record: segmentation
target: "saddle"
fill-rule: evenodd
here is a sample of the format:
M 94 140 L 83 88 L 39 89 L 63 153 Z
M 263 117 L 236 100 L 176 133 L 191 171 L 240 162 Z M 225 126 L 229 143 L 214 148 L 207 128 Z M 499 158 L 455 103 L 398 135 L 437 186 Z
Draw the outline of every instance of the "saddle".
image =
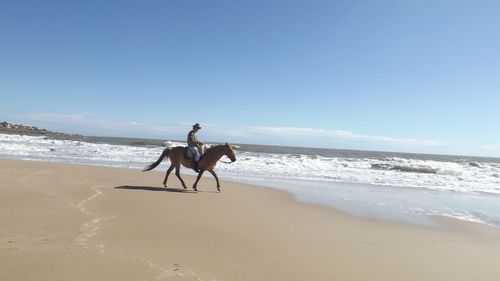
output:
M 191 159 L 193 158 L 193 154 L 191 150 L 186 146 L 184 149 L 185 150 L 185 154 L 184 152 L 186 158 Z M 206 146 L 204 145 L 200 145 L 199 147 L 198 145 L 198 150 L 200 153 L 200 160 L 202 156 L 203 157 L 206 151 Z

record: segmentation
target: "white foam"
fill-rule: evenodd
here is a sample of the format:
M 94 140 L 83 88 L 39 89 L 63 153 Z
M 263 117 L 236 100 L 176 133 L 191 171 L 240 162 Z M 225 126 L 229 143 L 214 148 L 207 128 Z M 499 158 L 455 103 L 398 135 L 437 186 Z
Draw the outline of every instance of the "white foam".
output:
M 262 177 L 268 177 L 277 176 L 292 179 L 315 180 L 349 183 L 363 183 L 401 187 L 417 187 L 435 190 L 469 192 L 482 192 L 500 194 L 500 179 L 494 175 L 500 172 L 500 168 L 493 163 L 482 163 L 482 167 L 473 167 L 466 162 L 462 163 L 443 162 L 428 160 L 394 158 L 382 159 L 362 159 L 314 157 L 303 155 L 292 155 L 248 153 L 238 154 L 238 161 L 231 165 L 221 166 L 222 170 L 235 175 L 240 174 Z M 383 164 L 387 169 L 372 168 Z M 433 173 L 427 172 L 410 172 L 410 171 L 434 171 Z
M 278 177 L 293 179 L 315 180 L 346 183 L 366 183 L 380 185 L 427 188 L 434 190 L 468 192 L 476 192 L 500 194 L 500 165 L 496 163 L 482 163 L 476 167 L 467 162 L 460 163 L 413 159 L 393 158 L 380 159 L 362 158 L 331 158 L 315 156 L 248 152 L 237 153 L 238 161 L 230 165 L 218 164 L 218 171 L 223 174 L 252 176 L 257 177 Z M 10 158 L 35 159 L 72 163 L 104 165 L 118 167 L 141 168 L 157 159 L 164 148 L 160 147 L 146 147 L 92 143 L 80 141 L 62 140 L 51 140 L 44 137 L 11 135 L 0 134 L 0 154 Z M 184 142 L 165 142 L 168 147 L 185 145 Z
M 500 189 L 500 164 L 496 163 L 443 162 L 439 161 L 401 158 L 395 157 L 375 159 L 371 158 L 354 158 L 328 157 L 294 154 L 281 154 L 250 152 L 237 152 L 237 161 L 231 164 L 219 163 L 217 173 L 222 177 L 240 180 L 244 178 L 258 182 L 262 179 L 274 179 L 280 181 L 283 189 L 310 197 L 316 192 L 320 196 L 313 196 L 317 202 L 322 195 L 325 199 L 320 200 L 334 200 L 324 194 L 335 193 L 339 189 L 332 183 L 346 183 L 369 184 L 386 187 L 385 192 L 391 193 L 413 188 L 423 194 L 429 191 L 435 191 L 442 195 L 439 200 L 444 200 L 456 192 L 479 202 L 478 196 L 494 195 L 492 200 L 499 201 Z M 133 168 L 141 169 L 156 160 L 160 155 L 164 147 L 150 146 L 134 146 L 90 143 L 82 141 L 62 140 L 54 140 L 39 136 L 25 136 L 6 134 L 0 134 L 0 158 L 42 160 L 59 162 Z M 431 208 L 427 206 L 408 206 L 404 211 L 416 213 L 418 208 L 422 208 L 425 214 L 450 216 L 473 221 L 496 221 L 499 217 L 500 210 L 488 210 L 492 206 L 488 203 L 485 208 L 481 203 L 471 209 L 460 203 L 453 211 L 440 208 Z M 289 181 L 300 181 L 303 186 L 307 186 L 307 182 L 317 182 L 322 185 L 322 189 L 307 188 L 297 189 L 283 183 Z M 374 205 L 386 204 L 389 208 L 398 209 L 393 205 L 386 203 L 392 201 L 365 198 L 364 201 Z M 184 146 L 186 143 L 167 141 L 164 146 Z M 165 162 L 156 170 L 167 170 Z M 185 168 L 182 172 L 193 173 Z M 440 204 L 437 200 L 433 204 Z M 500 205 L 500 201 L 494 203 Z

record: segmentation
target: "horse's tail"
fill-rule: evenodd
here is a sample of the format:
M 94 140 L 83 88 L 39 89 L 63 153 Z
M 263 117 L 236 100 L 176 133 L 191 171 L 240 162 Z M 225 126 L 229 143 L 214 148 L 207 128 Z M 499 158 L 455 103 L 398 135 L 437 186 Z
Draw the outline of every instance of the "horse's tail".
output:
M 171 149 L 172 148 L 166 148 L 161 155 L 157 161 L 147 166 L 143 169 L 143 172 L 145 172 L 153 169 L 159 165 L 168 155 Z

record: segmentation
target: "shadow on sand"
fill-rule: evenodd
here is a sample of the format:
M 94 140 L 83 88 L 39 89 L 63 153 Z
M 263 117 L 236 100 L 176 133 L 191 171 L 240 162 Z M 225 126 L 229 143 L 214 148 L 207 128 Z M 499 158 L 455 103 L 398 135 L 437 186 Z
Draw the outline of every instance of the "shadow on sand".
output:
M 142 186 L 133 186 L 126 185 L 122 186 L 113 187 L 116 189 L 137 190 L 154 191 L 170 192 L 181 193 L 197 193 L 196 191 L 192 190 L 181 189 L 175 188 L 162 187 Z

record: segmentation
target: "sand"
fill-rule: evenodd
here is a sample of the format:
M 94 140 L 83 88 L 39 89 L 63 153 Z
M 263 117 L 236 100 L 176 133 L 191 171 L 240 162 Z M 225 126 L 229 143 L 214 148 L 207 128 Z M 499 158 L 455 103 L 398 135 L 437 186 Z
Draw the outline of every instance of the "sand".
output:
M 161 187 L 164 173 L 132 170 L 26 161 L 1 160 L 0 165 L 0 280 L 18 281 L 37 280 L 55 281 L 60 280 L 221 280 L 455 280 L 500 280 L 500 230 L 486 226 L 444 219 L 440 227 L 429 227 L 386 221 L 356 218 L 330 208 L 297 202 L 287 193 L 271 189 L 221 181 L 222 192 L 216 192 L 215 183 L 210 175 L 204 176 L 199 185 L 200 192 L 182 191 L 176 177 L 170 177 L 168 189 Z M 194 178 L 183 175 L 188 184 L 192 184 Z

